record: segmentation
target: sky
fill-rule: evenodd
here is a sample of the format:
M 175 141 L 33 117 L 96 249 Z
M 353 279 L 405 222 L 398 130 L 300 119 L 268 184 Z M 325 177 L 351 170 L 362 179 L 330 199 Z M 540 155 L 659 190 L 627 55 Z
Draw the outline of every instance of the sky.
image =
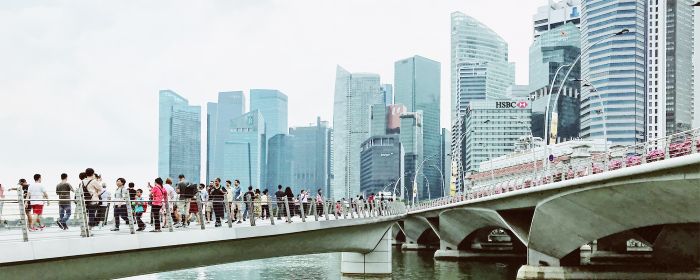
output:
M 206 102 L 214 102 L 219 91 L 265 88 L 278 89 L 289 96 L 289 126 L 302 126 L 315 121 L 316 115 L 331 122 L 336 65 L 340 65 L 352 72 L 371 72 L 380 74 L 383 83 L 393 83 L 393 62 L 417 54 L 441 62 L 442 70 L 441 93 L 442 127 L 449 127 L 450 12 L 462 11 L 489 26 L 509 43 L 510 60 L 516 63 L 516 83 L 527 83 L 528 48 L 532 41 L 532 14 L 548 0 L 458 1 L 367 0 L 337 1 L 333 0 L 179 1 L 7 1 L 0 4 L 0 120 L 0 183 L 13 186 L 19 178 L 30 178 L 35 173 L 43 173 L 45 182 L 57 183 L 60 172 L 66 172 L 74 179 L 80 170 L 91 166 L 104 176 L 109 184 L 121 176 L 142 186 L 157 176 L 158 90 L 171 89 L 206 110 Z

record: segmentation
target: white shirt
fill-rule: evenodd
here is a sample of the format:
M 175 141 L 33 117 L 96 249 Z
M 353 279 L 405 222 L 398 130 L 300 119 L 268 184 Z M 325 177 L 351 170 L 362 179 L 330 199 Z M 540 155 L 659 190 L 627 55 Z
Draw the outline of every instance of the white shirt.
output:
M 165 184 L 164 187 L 166 190 L 167 195 L 168 199 L 168 201 L 175 201 L 176 199 L 176 194 L 177 196 L 175 189 L 169 184 Z
M 28 191 L 30 194 L 30 205 L 42 205 L 45 203 L 42 201 L 35 201 L 35 200 L 44 198 L 43 195 L 46 191 L 44 187 L 41 183 L 33 183 L 28 186 Z

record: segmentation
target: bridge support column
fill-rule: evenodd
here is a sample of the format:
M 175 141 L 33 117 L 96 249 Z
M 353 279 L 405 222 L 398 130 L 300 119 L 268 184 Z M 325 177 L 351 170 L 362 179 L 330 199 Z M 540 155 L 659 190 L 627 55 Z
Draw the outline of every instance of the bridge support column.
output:
M 372 252 L 364 254 L 358 253 L 343 252 L 341 255 L 341 273 L 346 274 L 384 275 L 385 274 L 392 274 L 392 230 L 390 227 Z

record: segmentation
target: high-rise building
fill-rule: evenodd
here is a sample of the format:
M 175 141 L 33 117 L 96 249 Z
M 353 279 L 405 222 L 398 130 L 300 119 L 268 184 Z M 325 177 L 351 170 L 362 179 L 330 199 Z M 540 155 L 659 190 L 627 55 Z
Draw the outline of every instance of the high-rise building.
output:
M 399 139 L 399 135 L 393 135 L 373 136 L 363 142 L 361 150 L 361 192 L 366 198 L 369 194 L 384 191 L 394 192 L 394 188 L 398 192 L 402 186 L 403 175 L 401 163 L 403 159 L 403 155 Z
M 408 112 L 422 111 L 423 151 L 427 167 L 420 171 L 427 176 L 430 185 L 431 197 L 439 197 L 442 192 L 443 183 L 441 165 L 441 156 L 440 93 L 440 63 L 420 56 L 415 56 L 395 62 L 395 102 L 406 106 Z
M 694 49 L 694 29 L 693 8 L 694 0 L 648 0 L 647 59 L 647 132 L 648 140 L 688 130 L 692 128 L 694 109 L 694 67 L 692 61 Z
M 441 131 L 441 169 L 443 178 L 443 182 L 444 188 L 442 196 L 452 195 L 454 186 L 451 182 L 452 181 L 451 162 L 452 162 L 451 155 L 451 131 L 446 128 L 442 128 Z
M 219 92 L 217 103 L 209 102 L 207 106 L 207 182 L 211 181 L 217 177 L 225 178 L 224 176 L 223 161 L 224 159 L 222 155 L 226 139 L 228 139 L 230 131 L 230 123 L 235 119 L 239 117 L 244 113 L 245 99 L 242 91 L 232 91 L 228 92 Z
M 550 86 L 558 68 L 563 65 L 573 65 L 567 80 L 564 84 L 565 87 L 580 88 L 580 83 L 574 80 L 580 79 L 580 67 L 579 63 L 573 64 L 581 53 L 580 40 L 580 32 L 578 27 L 572 23 L 567 23 L 543 32 L 534 41 L 529 50 L 529 80 L 530 92 L 534 91 L 541 88 Z M 569 67 L 564 66 L 558 74 L 554 89 L 558 90 Z
M 513 99 L 527 99 L 530 95 L 530 86 L 528 85 L 516 85 L 514 84 L 507 88 L 506 93 L 506 98 Z
M 560 26 L 569 23 L 580 26 L 580 16 L 581 5 L 580 0 L 566 0 L 556 1 L 550 0 L 548 4 L 538 8 L 537 13 L 533 16 L 534 36 L 535 40 L 543 33 Z
M 529 98 L 532 112 L 531 120 L 532 120 L 531 130 L 534 137 L 539 137 L 544 139 L 545 122 L 544 115 L 547 108 L 547 102 L 549 101 L 551 105 L 549 109 L 549 126 L 548 131 L 550 135 L 549 143 L 554 144 L 575 139 L 579 137 L 580 129 L 580 92 L 578 88 L 572 87 L 564 87 L 559 95 L 553 92 L 551 100 L 549 100 L 549 85 L 531 93 Z M 555 101 L 557 105 L 554 107 Z
M 389 105 L 394 104 L 394 97 L 393 88 L 392 84 L 382 84 L 381 87 L 381 91 L 384 98 L 384 103 L 385 105 Z
M 514 83 L 514 64 L 508 62 L 508 45 L 499 35 L 477 20 L 460 12 L 452 12 L 451 17 L 451 119 L 454 125 L 458 110 L 464 110 L 468 104 L 468 100 L 473 99 L 498 98 L 504 97 L 507 87 Z M 461 97 L 457 95 L 461 92 Z
M 159 93 L 159 137 L 158 176 L 165 178 L 177 178 L 179 174 L 185 175 L 190 182 L 200 182 L 201 154 L 201 106 L 189 106 L 188 101 L 173 91 L 169 90 L 161 90 Z
M 411 200 L 414 198 L 417 200 L 427 199 L 429 194 L 428 189 L 430 183 L 427 177 L 419 169 L 422 165 L 424 158 L 423 130 L 422 111 L 416 112 L 408 112 L 401 115 L 400 141 L 403 149 L 404 159 L 404 165 L 403 169 L 405 178 L 404 183 L 404 187 L 401 192 L 403 199 Z
M 333 120 L 333 170 L 332 193 L 335 198 L 352 197 L 360 193 L 360 161 L 361 145 L 369 136 L 370 109 L 372 105 L 385 103 L 380 88 L 380 78 L 378 74 L 360 73 L 350 73 L 338 65 L 336 73 Z
M 292 186 L 294 193 L 298 193 L 301 188 L 310 189 L 322 189 L 327 197 L 332 194 L 330 193 L 331 177 L 331 138 L 332 132 L 327 121 L 322 121 L 319 116 L 316 121 L 308 126 L 290 128 L 289 134 L 293 137 L 292 146 Z
M 465 171 L 469 173 L 478 171 L 481 162 L 511 153 L 515 150 L 515 144 L 520 136 L 530 136 L 530 126 L 531 108 L 529 103 L 524 100 L 501 99 L 495 100 L 488 99 L 471 101 L 464 119 L 464 125 L 466 130 L 462 153 Z
M 370 137 L 377 136 L 382 136 L 387 134 L 387 119 L 388 107 L 383 104 L 371 105 L 370 116 Z
M 288 97 L 278 90 L 266 89 L 250 89 L 250 111 L 259 110 L 265 119 L 266 133 L 268 140 L 278 134 L 288 134 Z
M 265 186 L 264 169 L 266 165 L 266 141 L 264 119 L 259 111 L 255 110 L 244 114 L 226 123 L 228 134 L 222 138 L 217 139 L 223 143 L 220 153 L 222 159 L 221 174 L 216 176 L 224 180 L 228 180 L 239 179 L 243 187 L 252 186 L 256 188 Z
M 646 0 L 583 0 L 581 11 L 581 47 L 583 54 L 581 61 L 581 76 L 584 81 L 589 82 L 592 86 L 582 88 L 581 99 L 581 137 L 586 138 L 603 138 L 603 129 L 607 130 L 607 139 L 614 144 L 631 145 L 645 141 L 645 103 L 646 33 Z M 623 29 L 629 29 L 628 33 L 610 37 Z M 598 112 L 603 110 L 604 114 L 598 114 Z
M 287 186 L 291 186 L 293 181 L 292 179 L 294 171 L 293 167 L 294 159 L 294 136 L 286 134 L 277 134 L 268 140 L 267 151 L 267 165 L 266 176 L 267 178 L 265 188 L 276 191 L 278 185 Z M 308 160 L 308 158 L 303 158 L 300 160 Z

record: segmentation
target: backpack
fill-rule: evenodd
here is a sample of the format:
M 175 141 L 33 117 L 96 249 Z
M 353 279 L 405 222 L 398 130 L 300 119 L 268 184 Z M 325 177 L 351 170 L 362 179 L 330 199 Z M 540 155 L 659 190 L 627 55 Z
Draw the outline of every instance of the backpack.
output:
M 91 180 L 89 180 L 87 184 L 83 184 L 81 181 L 81 185 L 83 192 L 83 196 L 85 201 L 91 201 L 92 197 L 92 196 L 88 190 L 87 186 L 93 181 Z
M 184 193 L 180 196 L 185 199 L 193 199 L 197 191 L 197 184 L 189 184 L 185 189 Z
M 100 206 L 104 206 L 102 195 L 103 193 L 104 195 L 105 191 L 104 189 L 98 196 L 99 201 L 98 205 Z

